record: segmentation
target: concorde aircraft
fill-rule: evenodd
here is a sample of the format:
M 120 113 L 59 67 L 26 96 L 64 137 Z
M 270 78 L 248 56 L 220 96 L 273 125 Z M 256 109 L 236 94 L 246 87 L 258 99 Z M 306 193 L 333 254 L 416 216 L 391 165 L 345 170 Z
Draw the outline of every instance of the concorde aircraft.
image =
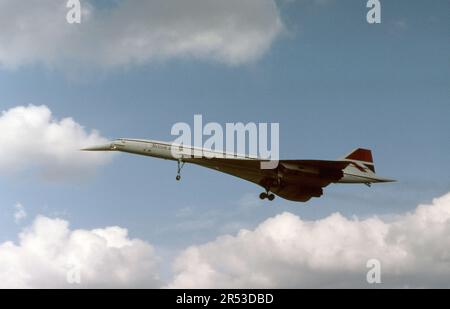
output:
M 121 138 L 103 145 L 86 148 L 81 150 L 88 151 L 116 151 L 148 156 L 170 160 L 177 161 L 178 165 L 176 180 L 181 180 L 181 171 L 185 163 L 191 163 L 238 177 L 261 186 L 265 191 L 260 194 L 260 198 L 273 201 L 276 195 L 285 199 L 298 202 L 306 202 L 315 197 L 321 197 L 323 193 L 323 188 L 332 183 L 364 184 L 370 187 L 374 183 L 381 183 L 394 182 L 394 180 L 378 177 L 376 174 L 371 150 L 359 148 L 339 160 L 328 161 L 324 160 L 280 160 L 270 169 L 262 168 L 262 163 L 270 161 L 251 156 L 227 153 L 171 143 L 152 140 L 130 139 Z

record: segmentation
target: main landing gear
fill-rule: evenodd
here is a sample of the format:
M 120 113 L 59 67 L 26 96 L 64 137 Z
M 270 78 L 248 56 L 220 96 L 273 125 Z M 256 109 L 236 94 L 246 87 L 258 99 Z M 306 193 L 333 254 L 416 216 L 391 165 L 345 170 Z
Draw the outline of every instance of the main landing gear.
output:
M 178 160 L 177 171 L 177 173 L 176 180 L 179 181 L 181 180 L 181 171 L 185 164 L 185 162 L 181 160 Z
M 268 190 L 267 191 L 260 194 L 259 196 L 261 200 L 268 199 L 269 201 L 273 201 L 275 199 L 275 195 L 271 193 L 270 194 Z

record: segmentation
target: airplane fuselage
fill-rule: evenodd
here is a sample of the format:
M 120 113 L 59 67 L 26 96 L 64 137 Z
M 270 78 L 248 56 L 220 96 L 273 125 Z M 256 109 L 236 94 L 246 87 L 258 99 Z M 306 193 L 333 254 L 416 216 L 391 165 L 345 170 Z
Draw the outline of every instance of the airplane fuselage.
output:
M 93 151 L 117 151 L 175 161 L 191 163 L 197 163 L 191 158 L 222 158 L 244 160 L 259 160 L 259 158 L 246 155 L 223 152 L 195 147 L 186 145 L 182 145 L 154 140 L 120 138 L 115 140 L 108 144 L 87 149 Z M 386 182 L 390 180 L 378 177 L 365 166 L 354 161 L 353 164 L 349 165 L 343 170 L 342 177 L 336 179 L 335 183 L 357 183 L 368 184 L 380 182 Z M 318 175 L 320 170 L 312 168 L 300 171 L 304 174 Z
M 323 188 L 333 183 L 361 183 L 369 186 L 373 183 L 384 182 L 391 182 L 391 180 L 377 177 L 371 151 L 367 149 L 358 148 L 340 160 L 282 160 L 269 162 L 277 164 L 268 164 L 274 167 L 269 169 L 263 167 L 269 160 L 261 159 L 257 157 L 194 147 L 190 146 L 152 140 L 132 139 L 121 138 L 104 145 L 82 149 L 88 151 L 117 151 L 169 160 L 177 161 L 178 169 L 176 179 L 181 180 L 181 170 L 185 163 L 191 163 L 240 178 L 256 184 L 264 188 L 265 192 L 260 194 L 260 199 L 268 199 L 272 201 L 276 195 L 288 200 L 299 202 L 305 202 L 314 197 L 320 197 L 323 193 Z

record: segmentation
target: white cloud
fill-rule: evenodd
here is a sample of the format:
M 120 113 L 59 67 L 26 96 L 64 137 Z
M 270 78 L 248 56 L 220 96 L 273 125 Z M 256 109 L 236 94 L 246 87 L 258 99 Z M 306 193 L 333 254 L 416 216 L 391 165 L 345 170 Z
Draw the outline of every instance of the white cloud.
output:
M 0 150 L 0 171 L 9 173 L 23 171 L 29 168 L 38 168 L 44 176 L 50 179 L 70 178 L 70 179 L 82 177 L 91 174 L 94 169 L 110 160 L 110 155 L 103 153 L 90 153 L 82 152 L 78 149 L 88 146 L 105 143 L 107 140 L 99 135 L 96 131 L 88 132 L 79 124 L 71 118 L 66 118 L 58 120 L 53 117 L 51 111 L 45 106 L 38 106 L 31 105 L 15 107 L 2 112 L 0 116 L 0 144 L 4 146 Z
M 350 287 L 372 287 L 366 282 L 367 260 L 376 259 L 381 262 L 381 287 L 450 287 L 450 192 L 442 197 L 435 199 L 431 205 L 420 205 L 412 212 L 397 216 L 388 220 L 373 217 L 366 219 L 348 219 L 336 213 L 318 221 L 305 221 L 290 213 L 284 213 L 266 220 L 254 230 L 241 230 L 236 237 L 227 235 L 203 245 L 194 245 L 181 252 L 175 260 L 173 278 L 167 286 L 171 288 L 280 288 L 316 287 L 323 288 Z M 20 234 L 18 243 L 8 242 L 0 244 L 0 288 L 101 287 L 160 287 L 164 285 L 159 276 L 162 262 L 151 245 L 142 240 L 129 238 L 126 229 L 116 227 L 88 230 L 70 230 L 67 221 L 40 216 Z M 79 274 L 81 285 L 70 285 L 66 279 L 79 278 L 71 274 Z
M 18 223 L 27 217 L 27 214 L 24 207 L 19 203 L 17 203 L 14 207 L 15 210 L 14 215 L 15 222 L 18 224 Z
M 170 59 L 191 58 L 214 61 L 234 65 L 255 61 L 266 52 L 284 28 L 274 0 L 153 0 L 141 1 L 125 0 L 116 3 L 109 8 L 98 8 L 93 0 L 82 1 L 83 13 L 82 23 L 78 25 L 67 24 L 65 16 L 69 10 L 65 7 L 66 1 L 56 0 L 30 0 L 26 1 L 0 0 L 0 66 L 13 68 L 32 63 L 41 63 L 51 67 L 68 67 L 76 68 L 81 64 L 88 67 L 94 65 L 107 68 Z
M 127 234 L 127 230 L 119 227 L 110 227 L 102 229 L 88 230 L 70 230 L 67 221 L 39 216 L 34 222 L 30 228 L 24 230 L 20 235 L 20 240 L 18 245 L 11 242 L 6 242 L 0 245 L 0 288 L 67 288 L 74 287 L 91 288 L 104 287 L 108 288 L 125 287 L 160 287 L 160 281 L 156 271 L 159 261 L 152 246 L 145 242 L 138 239 L 130 239 Z M 72 284 L 68 282 L 79 282 L 80 284 Z
M 193 246 L 184 251 L 177 259 L 174 268 L 176 275 L 169 287 L 184 288 L 220 288 L 325 287 L 370 287 L 366 282 L 366 264 L 369 259 L 377 259 L 381 262 L 383 287 L 450 287 L 450 193 L 440 198 L 435 199 L 431 205 L 421 205 L 412 213 L 404 214 L 389 222 L 376 217 L 361 220 L 345 218 L 339 214 L 334 214 L 324 219 L 316 221 L 305 221 L 290 213 L 283 213 L 262 223 L 253 231 L 241 230 L 237 236 L 224 236 L 204 245 Z

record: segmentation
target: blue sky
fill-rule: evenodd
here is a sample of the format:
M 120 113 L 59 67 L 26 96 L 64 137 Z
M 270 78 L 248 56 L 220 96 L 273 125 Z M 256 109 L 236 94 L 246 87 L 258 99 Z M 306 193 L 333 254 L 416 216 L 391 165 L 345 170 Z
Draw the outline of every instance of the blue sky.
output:
M 126 227 L 132 236 L 145 240 L 171 255 L 192 244 L 210 241 L 222 234 L 236 234 L 240 228 L 253 228 L 262 221 L 279 213 L 289 212 L 306 219 L 321 219 L 335 212 L 363 218 L 374 214 L 382 216 L 403 213 L 450 191 L 448 156 L 450 152 L 448 116 L 450 112 L 449 19 L 450 1 L 382 1 L 382 24 L 370 26 L 365 20 L 365 1 L 330 1 L 316 3 L 312 1 L 277 1 L 278 9 L 285 28 L 261 57 L 243 64 L 232 65 L 208 59 L 185 57 L 104 69 L 94 68 L 71 72 L 64 68 L 51 68 L 39 62 L 0 70 L 0 107 L 2 111 L 21 105 L 46 105 L 57 119 L 71 117 L 87 129 L 96 129 L 107 138 L 128 137 L 171 140 L 170 129 L 178 121 L 193 123 L 193 116 L 200 113 L 207 122 L 280 122 L 280 156 L 287 159 L 335 159 L 360 146 L 372 148 L 378 174 L 397 179 L 398 183 L 371 187 L 336 185 L 326 188 L 324 196 L 304 204 L 277 199 L 271 204 L 256 200 L 261 189 L 250 183 L 195 166 L 185 166 L 181 183 L 175 182 L 176 164 L 172 162 L 122 154 L 115 156 L 112 162 L 99 168 L 93 177 L 82 181 L 47 181 L 31 172 L 0 176 L 0 242 L 16 239 L 19 231 L 39 214 L 62 217 L 70 221 L 72 228 L 90 228 L 115 225 Z M 13 219 L 14 206 L 19 201 L 26 209 L 29 217 L 17 226 Z

